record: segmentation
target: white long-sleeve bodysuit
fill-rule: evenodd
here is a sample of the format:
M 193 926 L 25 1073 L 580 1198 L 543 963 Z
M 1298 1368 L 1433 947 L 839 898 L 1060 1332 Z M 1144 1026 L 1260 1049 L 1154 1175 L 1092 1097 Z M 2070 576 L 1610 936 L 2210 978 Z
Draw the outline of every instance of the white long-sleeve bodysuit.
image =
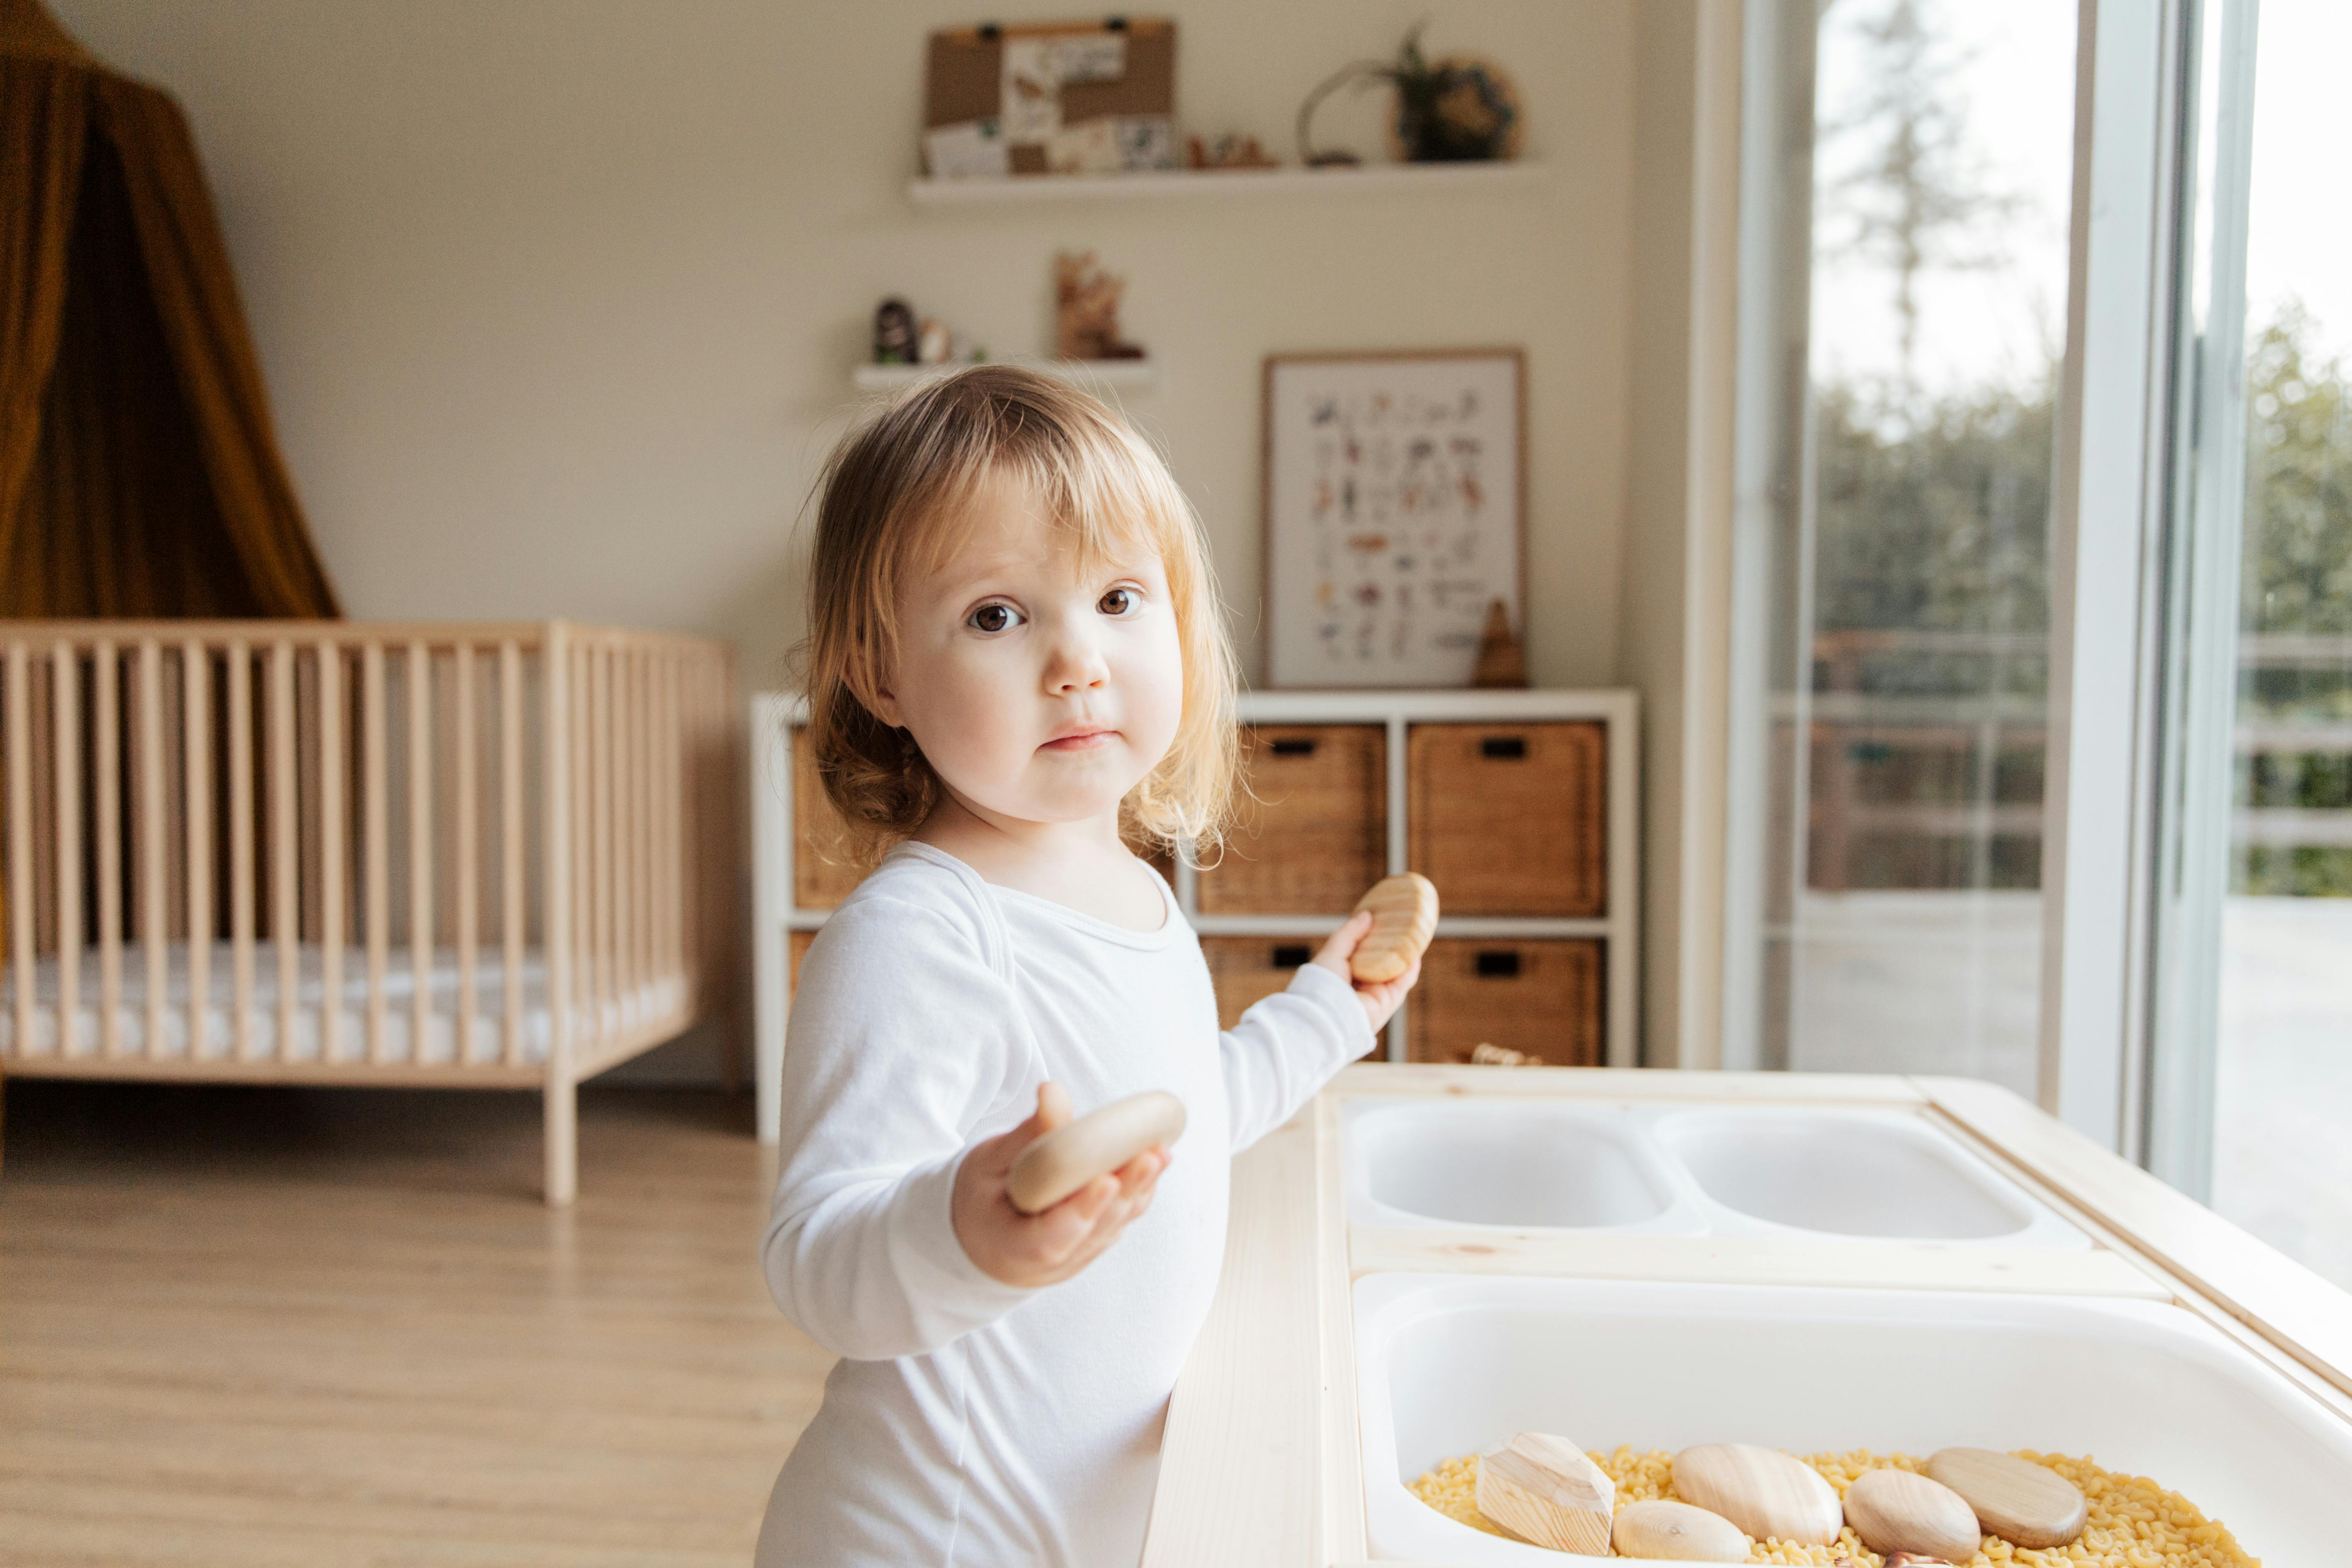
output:
M 1158 931 L 1133 932 L 1042 899 L 990 885 L 952 856 L 912 843 L 897 848 L 830 918 L 804 957 L 792 1009 L 784 1068 L 783 1164 L 762 1258 L 773 1297 L 793 1321 L 843 1359 L 773 1488 L 757 1552 L 758 1568 L 1123 1568 L 1139 1558 L 1168 1398 L 1213 1294 L 1223 1252 L 1230 1156 L 1289 1118 L 1340 1067 L 1374 1045 L 1364 1011 L 1345 980 L 1312 964 L 1223 1034 L 1198 942 L 1161 883 L 1165 919 Z M 964 1149 L 1026 1120 L 1045 1079 L 1064 1084 L 1080 1112 L 1146 1089 L 1177 1094 L 1189 1120 L 1149 1211 L 1075 1279 L 1031 1291 L 997 1283 L 970 1262 L 950 1227 L 950 1188 Z

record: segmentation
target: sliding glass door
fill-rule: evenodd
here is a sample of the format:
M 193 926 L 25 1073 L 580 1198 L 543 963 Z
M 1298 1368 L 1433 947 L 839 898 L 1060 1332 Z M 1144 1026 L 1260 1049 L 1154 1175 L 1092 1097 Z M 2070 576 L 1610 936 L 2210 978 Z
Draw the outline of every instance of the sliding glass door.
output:
M 2352 4 L 2308 0 L 1748 0 L 1745 56 L 1724 1018 L 1726 1066 L 1975 1075 L 2013 1087 L 2321 1271 L 2352 1285 L 2352 205 L 2341 195 L 2338 79 L 2352 56 Z
M 2352 7 L 2329 0 L 2228 0 L 2201 16 L 2195 81 L 2195 234 L 2183 268 L 2189 350 L 2180 363 L 2180 473 L 2168 547 L 2165 855 L 2148 1147 L 2154 1170 L 2337 1282 L 2352 1286 L 2352 208 L 2340 196 L 2337 93 L 2352 48 Z
M 1749 12 L 1743 378 L 1735 670 L 1734 874 L 1726 1065 L 1979 1075 L 2032 1093 L 2035 1079 L 2053 410 L 2065 335 L 2075 55 L 2074 6 L 2035 0 L 1766 0 Z

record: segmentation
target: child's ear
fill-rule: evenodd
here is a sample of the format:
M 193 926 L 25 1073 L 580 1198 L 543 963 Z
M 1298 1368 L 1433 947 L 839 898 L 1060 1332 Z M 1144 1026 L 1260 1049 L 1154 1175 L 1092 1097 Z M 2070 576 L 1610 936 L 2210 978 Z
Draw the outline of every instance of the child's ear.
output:
M 876 679 L 876 672 L 866 658 L 858 658 L 853 661 L 844 679 L 857 700 L 886 725 L 894 729 L 904 727 L 903 716 L 895 695 L 883 681 Z

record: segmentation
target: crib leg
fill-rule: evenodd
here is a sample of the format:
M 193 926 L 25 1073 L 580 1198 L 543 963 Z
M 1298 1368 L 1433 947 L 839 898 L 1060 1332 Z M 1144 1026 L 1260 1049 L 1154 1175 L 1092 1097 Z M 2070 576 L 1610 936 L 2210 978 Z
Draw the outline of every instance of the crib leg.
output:
M 550 1207 L 570 1206 L 576 1195 L 577 1179 L 576 1121 L 577 1117 L 577 1083 L 551 1074 L 543 1089 L 544 1199 Z

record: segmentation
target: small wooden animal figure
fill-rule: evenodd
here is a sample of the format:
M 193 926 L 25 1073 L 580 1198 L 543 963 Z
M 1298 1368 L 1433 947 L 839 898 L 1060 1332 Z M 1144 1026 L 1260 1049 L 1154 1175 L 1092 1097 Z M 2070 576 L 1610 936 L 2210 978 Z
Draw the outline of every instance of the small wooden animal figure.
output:
M 1528 683 L 1523 646 L 1511 632 L 1505 601 L 1497 597 L 1490 602 L 1483 627 L 1471 684 L 1475 688 L 1525 688 Z
M 1415 872 L 1383 879 L 1368 890 L 1351 913 L 1371 911 L 1372 924 L 1350 958 L 1350 971 L 1355 979 L 1378 984 L 1396 979 L 1407 973 L 1426 948 L 1434 932 L 1440 903 L 1433 884 Z
M 1604 1555 L 1609 1552 L 1615 1497 L 1614 1481 L 1567 1437 L 1524 1431 L 1501 1448 L 1480 1456 L 1475 1490 L 1476 1505 L 1482 1515 L 1539 1545 L 1559 1551 Z
M 1143 348 L 1122 342 L 1118 316 L 1126 280 L 1108 274 L 1097 265 L 1095 252 L 1059 253 L 1055 258 L 1056 326 L 1056 354 L 1065 359 L 1087 360 L 1142 358 Z
M 882 301 L 876 310 L 873 331 L 873 359 L 877 364 L 911 364 L 916 363 L 919 347 L 916 317 L 910 305 L 904 299 L 891 298 Z

